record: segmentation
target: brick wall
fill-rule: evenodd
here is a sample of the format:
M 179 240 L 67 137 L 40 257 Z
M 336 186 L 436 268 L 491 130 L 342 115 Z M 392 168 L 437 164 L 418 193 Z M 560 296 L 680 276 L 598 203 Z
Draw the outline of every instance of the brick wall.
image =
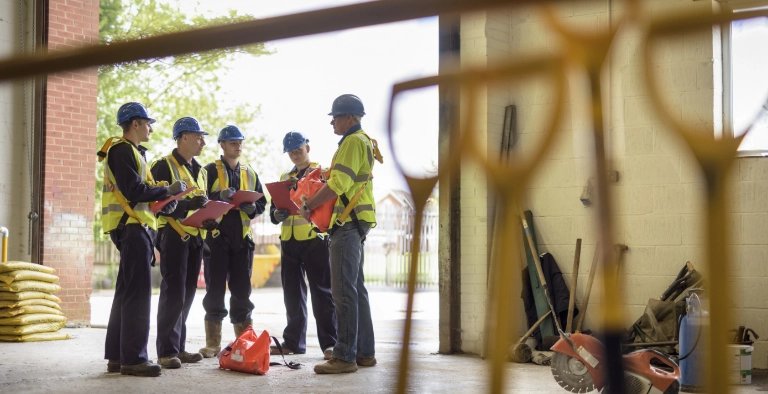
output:
M 44 177 L 43 264 L 57 269 L 63 291 L 59 294 L 63 301 L 62 307 L 70 322 L 90 322 L 91 275 L 93 262 L 93 199 L 95 164 L 97 73 L 95 69 L 53 74 L 48 77 Z M 81 46 L 98 44 L 99 0 L 50 0 L 49 23 L 49 51 L 67 50 Z

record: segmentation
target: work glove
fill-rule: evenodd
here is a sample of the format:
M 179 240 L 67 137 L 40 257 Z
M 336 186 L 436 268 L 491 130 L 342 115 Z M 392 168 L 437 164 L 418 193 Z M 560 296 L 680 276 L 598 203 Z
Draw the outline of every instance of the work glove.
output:
M 225 189 L 220 192 L 220 200 L 226 202 L 227 202 L 231 201 L 231 197 L 237 192 L 234 188 L 227 188 L 229 189 Z
M 175 199 L 161 209 L 159 213 L 163 215 L 169 215 L 173 213 L 177 207 L 178 203 Z
M 218 225 L 218 222 L 217 224 L 216 220 L 209 219 L 202 222 L 202 226 L 205 230 L 212 231 L 216 229 Z
M 187 207 L 188 210 L 197 210 L 203 208 L 208 202 L 208 200 L 206 196 L 198 195 L 200 196 L 196 196 L 189 200 Z
M 281 222 L 288 218 L 289 214 L 289 210 L 285 209 L 279 209 L 274 212 L 274 217 L 276 221 Z
M 186 190 L 187 186 L 185 182 L 183 181 L 177 181 L 167 187 L 167 193 L 166 197 L 170 197 L 175 195 Z
M 253 203 L 242 203 L 244 204 L 240 204 L 239 209 L 249 215 L 253 214 L 254 213 L 256 209 L 256 205 Z

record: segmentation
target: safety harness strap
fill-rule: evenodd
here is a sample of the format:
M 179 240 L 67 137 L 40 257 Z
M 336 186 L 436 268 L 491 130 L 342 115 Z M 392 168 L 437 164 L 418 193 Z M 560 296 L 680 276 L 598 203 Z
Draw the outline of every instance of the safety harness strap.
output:
M 367 179 L 360 189 L 356 192 L 351 201 L 347 199 L 345 194 L 341 193 L 340 198 L 345 207 L 342 213 L 336 219 L 335 224 L 342 227 L 346 221 L 347 217 L 352 217 L 352 221 L 356 224 L 358 224 L 357 216 L 353 209 L 357 206 L 358 202 L 368 183 L 373 177 L 373 169 L 374 161 L 371 160 L 370 163 L 371 171 Z M 370 146 L 367 146 L 369 158 L 370 161 L 371 152 L 371 146 L 373 146 L 373 155 L 377 161 L 383 164 L 383 158 L 378 148 L 378 144 L 376 140 L 372 139 L 366 134 L 363 132 L 358 132 L 361 134 L 370 142 Z M 359 225 L 358 228 L 362 235 L 362 230 Z M 334 157 L 334 163 L 332 163 L 332 169 L 335 163 L 335 158 Z

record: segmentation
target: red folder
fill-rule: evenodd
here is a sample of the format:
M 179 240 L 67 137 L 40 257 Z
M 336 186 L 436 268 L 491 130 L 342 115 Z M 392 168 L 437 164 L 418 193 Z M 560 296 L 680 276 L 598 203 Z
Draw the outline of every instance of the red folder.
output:
M 193 191 L 197 189 L 197 187 L 193 186 L 173 196 L 161 201 L 157 202 L 150 207 L 150 210 L 155 214 L 156 214 L 169 203 L 172 201 L 181 199 L 184 196 Z
M 270 183 L 265 184 L 277 209 L 285 209 L 289 210 L 290 215 L 299 215 L 299 209 L 290 198 L 289 187 L 294 183 L 290 180 L 286 180 L 286 181 Z
M 198 228 L 202 228 L 202 222 L 206 220 L 215 220 L 223 215 L 233 207 L 231 204 L 218 201 L 209 201 L 205 206 L 197 211 L 182 222 L 183 225 Z
M 232 209 L 237 209 L 241 204 L 246 203 L 253 203 L 260 199 L 263 195 L 265 194 L 253 191 L 239 190 L 231 197 L 232 201 L 229 203 L 233 205 Z

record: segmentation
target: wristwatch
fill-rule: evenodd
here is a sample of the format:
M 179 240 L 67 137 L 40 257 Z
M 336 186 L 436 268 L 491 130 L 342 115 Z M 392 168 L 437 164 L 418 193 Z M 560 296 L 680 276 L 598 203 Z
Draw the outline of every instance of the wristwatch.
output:
M 311 210 L 306 203 L 306 201 L 304 201 L 302 205 L 302 207 L 303 211 L 307 212 L 311 212 Z

